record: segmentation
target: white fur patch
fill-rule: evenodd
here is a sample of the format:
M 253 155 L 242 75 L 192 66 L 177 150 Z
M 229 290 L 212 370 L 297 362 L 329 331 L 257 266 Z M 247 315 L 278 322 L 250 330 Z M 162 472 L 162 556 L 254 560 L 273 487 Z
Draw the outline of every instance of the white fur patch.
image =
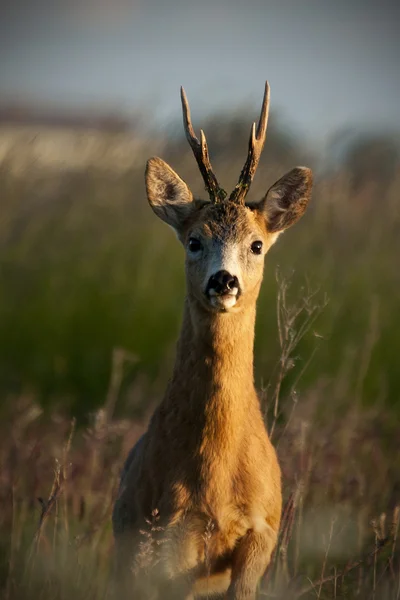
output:
M 226 270 L 231 276 L 236 276 L 241 286 L 241 269 L 239 252 L 240 250 L 239 245 L 234 243 L 226 244 L 214 243 L 213 253 L 206 274 L 204 284 L 204 290 L 207 286 L 208 282 L 211 277 L 221 270 Z M 239 290 L 232 290 L 232 292 L 236 291 L 236 295 Z
M 215 294 L 214 290 L 210 290 L 209 294 L 210 296 L 210 301 L 212 305 L 216 308 L 222 308 L 226 310 L 231 308 L 236 305 L 237 299 L 237 291 L 233 291 L 233 293 L 225 294 L 223 296 Z

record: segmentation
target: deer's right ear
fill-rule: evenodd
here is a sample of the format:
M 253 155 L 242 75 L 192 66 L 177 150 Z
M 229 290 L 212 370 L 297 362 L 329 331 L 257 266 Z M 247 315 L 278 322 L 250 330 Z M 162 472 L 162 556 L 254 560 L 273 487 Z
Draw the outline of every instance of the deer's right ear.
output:
M 155 157 L 148 160 L 145 173 L 147 195 L 149 203 L 155 214 L 178 232 L 180 231 L 194 207 L 193 196 L 185 182 L 179 177 L 172 168 L 160 158 Z

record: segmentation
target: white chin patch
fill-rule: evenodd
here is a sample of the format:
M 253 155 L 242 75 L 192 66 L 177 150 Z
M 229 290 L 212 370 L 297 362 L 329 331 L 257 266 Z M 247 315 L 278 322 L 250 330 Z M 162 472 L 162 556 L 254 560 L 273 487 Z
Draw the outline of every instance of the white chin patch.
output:
M 232 292 L 228 294 L 220 295 L 216 295 L 212 294 L 212 290 L 211 289 L 210 298 L 210 302 L 213 307 L 223 310 L 227 310 L 232 308 L 236 305 L 237 299 L 237 292 Z

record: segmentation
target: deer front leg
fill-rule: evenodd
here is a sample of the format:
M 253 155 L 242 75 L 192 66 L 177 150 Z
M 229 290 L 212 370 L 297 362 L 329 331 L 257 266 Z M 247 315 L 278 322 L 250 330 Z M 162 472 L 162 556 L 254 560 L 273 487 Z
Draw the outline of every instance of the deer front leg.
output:
M 246 535 L 242 538 L 237 547 L 235 552 L 230 585 L 227 594 L 227 600 L 254 600 L 256 597 L 258 582 L 264 573 L 270 561 L 272 552 L 276 544 L 277 538 L 276 532 L 269 527 L 262 532 L 248 531 Z

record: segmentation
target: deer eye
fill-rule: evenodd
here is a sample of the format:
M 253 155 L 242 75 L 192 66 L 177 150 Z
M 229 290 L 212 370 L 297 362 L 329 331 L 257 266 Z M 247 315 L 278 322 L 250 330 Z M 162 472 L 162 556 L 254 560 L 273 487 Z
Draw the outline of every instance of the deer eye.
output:
M 199 252 L 202 248 L 201 242 L 197 239 L 192 237 L 190 239 L 189 237 L 188 247 L 189 251 L 193 253 Z
M 251 244 L 251 252 L 258 255 L 261 254 L 263 245 L 261 241 L 256 241 Z

